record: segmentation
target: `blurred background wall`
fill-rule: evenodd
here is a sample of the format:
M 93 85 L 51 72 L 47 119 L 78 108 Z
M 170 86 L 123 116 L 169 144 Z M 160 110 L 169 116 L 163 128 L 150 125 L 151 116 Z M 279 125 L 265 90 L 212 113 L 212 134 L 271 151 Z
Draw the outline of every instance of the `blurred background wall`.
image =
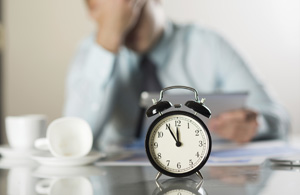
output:
M 28 0 L 24 1 L 14 0 L 3 0 L 3 6 L 2 13 L 4 17 L 5 47 L 2 85 L 3 89 L 3 116 L 33 113 L 46 114 L 50 121 L 61 116 L 64 96 L 64 81 L 68 66 L 81 39 L 93 32 L 94 26 L 90 20 L 83 0 Z M 300 0 L 294 0 L 178 0 L 163 0 L 167 16 L 180 23 L 193 22 L 217 31 L 230 41 L 233 45 L 255 69 L 260 76 L 288 110 L 292 118 L 292 132 L 300 134 L 300 38 Z
M 2 87 L 2 83 L 3 71 L 2 73 L 3 61 L 2 54 L 4 37 L 3 32 L 3 12 L 1 10 L 3 10 L 2 7 L 2 0 L 0 0 L 0 143 L 1 143 L 2 137 L 1 128 L 3 125 L 3 120 L 1 120 L 3 115 L 3 110 L 2 106 L 3 104 L 3 100 L 2 102 L 3 97 L 2 93 L 3 93 Z

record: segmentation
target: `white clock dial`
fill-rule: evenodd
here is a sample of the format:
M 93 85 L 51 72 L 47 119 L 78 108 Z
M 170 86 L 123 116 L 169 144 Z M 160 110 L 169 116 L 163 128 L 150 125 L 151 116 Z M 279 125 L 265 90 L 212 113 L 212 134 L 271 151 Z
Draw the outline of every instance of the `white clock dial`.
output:
M 169 173 L 174 174 L 184 174 L 190 172 L 203 166 L 207 159 L 210 151 L 210 138 L 207 132 L 205 125 L 198 120 L 201 120 L 196 117 L 190 116 L 193 114 L 187 114 L 179 111 L 161 118 L 150 130 L 148 145 L 150 154 L 154 163 L 163 170 Z
M 194 193 L 183 189 L 179 189 L 175 190 L 172 190 L 165 193 L 163 194 L 168 195 L 196 195 Z

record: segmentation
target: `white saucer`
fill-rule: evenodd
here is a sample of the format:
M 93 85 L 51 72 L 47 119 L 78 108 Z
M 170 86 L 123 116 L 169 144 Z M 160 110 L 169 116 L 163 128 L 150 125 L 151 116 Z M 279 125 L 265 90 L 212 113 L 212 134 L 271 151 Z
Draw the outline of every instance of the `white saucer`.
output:
M 12 148 L 8 145 L 3 145 L 1 146 L 0 147 L 0 154 L 3 158 L 18 159 L 25 159 L 25 158 L 29 159 L 32 154 L 33 153 L 37 151 L 38 150 L 19 150 Z
M 37 166 L 36 162 L 29 158 L 1 158 L 0 161 L 0 169 L 11 169 L 23 167 L 29 168 L 33 168 Z
M 39 163 L 39 164 L 49 166 L 80 166 L 90 164 L 96 161 L 101 158 L 105 157 L 106 155 L 103 153 L 98 152 L 96 151 L 92 151 L 87 155 L 83 157 L 78 158 L 74 158 L 70 157 L 62 158 L 55 157 L 49 152 L 45 151 L 41 151 L 33 154 L 32 154 L 31 158 Z

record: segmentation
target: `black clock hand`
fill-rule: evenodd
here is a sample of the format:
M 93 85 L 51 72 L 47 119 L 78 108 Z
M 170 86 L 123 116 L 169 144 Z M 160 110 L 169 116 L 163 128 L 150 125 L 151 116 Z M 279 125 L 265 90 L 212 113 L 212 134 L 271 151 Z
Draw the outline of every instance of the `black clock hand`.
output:
M 178 126 L 176 129 L 176 133 L 177 137 L 176 146 L 179 147 L 182 145 L 180 141 L 179 130 Z
M 169 129 L 169 130 L 172 136 L 176 142 L 177 144 L 177 140 L 169 126 L 166 127 Z

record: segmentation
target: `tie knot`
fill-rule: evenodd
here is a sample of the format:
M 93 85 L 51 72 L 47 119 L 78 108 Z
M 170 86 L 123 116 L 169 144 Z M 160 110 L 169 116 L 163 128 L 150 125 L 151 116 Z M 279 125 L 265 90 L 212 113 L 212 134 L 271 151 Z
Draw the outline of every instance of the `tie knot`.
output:
M 162 88 L 159 79 L 157 75 L 158 74 L 157 67 L 147 56 L 144 56 L 141 61 L 140 64 L 141 71 L 143 76 L 142 79 L 142 91 L 153 92 L 159 92 Z

